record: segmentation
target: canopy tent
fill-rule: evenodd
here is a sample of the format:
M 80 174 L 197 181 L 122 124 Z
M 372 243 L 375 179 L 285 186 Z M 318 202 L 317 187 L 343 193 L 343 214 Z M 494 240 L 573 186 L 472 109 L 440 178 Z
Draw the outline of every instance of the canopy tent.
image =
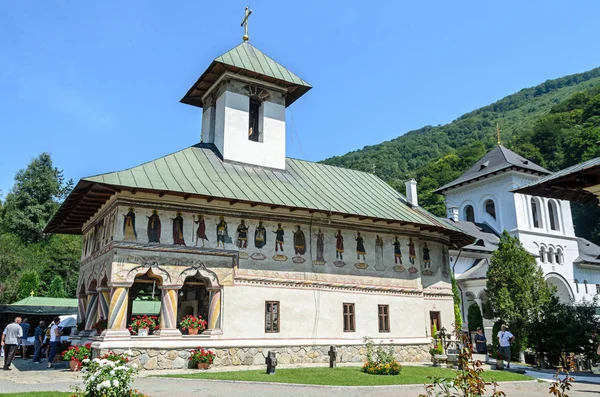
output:
M 0 305 L 0 314 L 38 315 L 43 316 L 60 315 L 77 314 L 77 299 L 63 298 L 52 298 L 35 296 L 31 296 L 7 305 Z M 158 315 L 160 311 L 160 301 L 148 301 L 134 300 L 132 311 L 132 315 L 138 315 L 147 314 Z

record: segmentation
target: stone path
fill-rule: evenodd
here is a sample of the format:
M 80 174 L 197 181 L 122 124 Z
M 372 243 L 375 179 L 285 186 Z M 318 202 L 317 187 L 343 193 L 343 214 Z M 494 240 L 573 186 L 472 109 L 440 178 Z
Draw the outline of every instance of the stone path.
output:
M 200 394 L 204 397 L 221 397 L 225 395 L 232 397 L 272 397 L 284 395 L 324 397 L 361 397 L 365 395 L 376 397 L 415 397 L 424 392 L 424 387 L 420 385 L 386 386 L 376 387 L 337 387 L 258 383 L 165 378 L 154 378 L 159 372 L 144 372 L 141 378 L 136 379 L 135 387 L 153 397 L 196 397 Z M 60 368 L 55 370 L 45 370 L 45 363 L 35 365 L 29 360 L 16 359 L 12 371 L 0 371 L 0 391 L 4 393 L 38 391 L 72 391 L 71 385 L 81 385 L 81 374 L 69 371 L 66 363 L 60 363 Z M 500 387 L 508 397 L 536 397 L 548 395 L 548 382 L 503 382 Z M 600 395 L 600 377 L 589 375 L 584 378 L 595 383 L 576 383 L 574 389 L 568 394 L 572 397 L 594 397 Z M 536 371 L 529 371 L 528 376 L 548 376 L 544 371 L 541 375 Z M 180 370 L 179 372 L 190 372 L 194 371 Z

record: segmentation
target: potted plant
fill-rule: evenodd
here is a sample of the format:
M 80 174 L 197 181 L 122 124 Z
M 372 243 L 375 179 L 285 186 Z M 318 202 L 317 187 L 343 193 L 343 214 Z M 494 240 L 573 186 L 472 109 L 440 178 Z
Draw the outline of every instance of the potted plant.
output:
M 198 347 L 190 351 L 190 355 L 189 360 L 198 365 L 198 369 L 208 369 L 213 362 L 215 357 L 215 353 L 209 350 L 206 350 L 200 347 Z
M 107 327 L 107 320 L 103 318 L 100 318 L 98 322 L 95 325 L 95 329 L 98 334 L 101 334 Z
M 187 330 L 189 335 L 196 335 L 203 332 L 206 328 L 207 323 L 200 315 L 196 316 L 191 315 L 187 315 L 181 320 L 180 325 L 182 330 Z
M 142 336 L 148 336 L 153 330 L 158 328 L 158 323 L 159 321 L 157 316 L 150 316 L 144 315 L 142 316 L 138 316 L 132 317 L 130 327 L 129 325 L 129 330 L 132 334 Z
M 90 343 L 80 346 L 71 346 L 66 350 L 62 352 L 62 359 L 70 362 L 70 369 L 73 371 L 77 371 L 81 370 L 83 360 L 88 359 L 91 355 L 91 344 Z

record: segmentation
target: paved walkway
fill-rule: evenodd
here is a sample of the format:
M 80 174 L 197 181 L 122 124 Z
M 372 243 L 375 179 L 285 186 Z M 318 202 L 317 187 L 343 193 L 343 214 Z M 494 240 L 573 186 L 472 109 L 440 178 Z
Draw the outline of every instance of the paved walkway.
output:
M 258 383 L 166 378 L 155 378 L 151 376 L 166 373 L 163 371 L 144 372 L 140 378 L 136 379 L 135 388 L 154 397 L 196 397 L 200 395 L 207 397 L 220 397 L 224 395 L 235 397 L 272 397 L 284 395 L 324 397 L 361 397 L 366 394 L 375 397 L 415 397 L 424 392 L 424 385 L 383 386 L 379 387 L 338 387 Z M 4 393 L 38 391 L 72 391 L 71 385 L 82 385 L 81 373 L 74 373 L 68 370 L 67 363 L 60 363 L 56 370 L 45 370 L 45 363 L 35 365 L 29 360 L 16 359 L 12 371 L 0 371 L 0 390 Z M 548 395 L 548 382 L 503 382 L 500 387 L 508 397 L 536 397 Z M 595 383 L 576 383 L 574 390 L 568 394 L 572 397 L 594 397 L 600 395 L 600 376 L 586 375 L 577 378 L 584 378 Z M 528 371 L 527 375 L 547 378 L 550 371 Z M 176 372 L 196 372 L 193 370 L 179 370 Z

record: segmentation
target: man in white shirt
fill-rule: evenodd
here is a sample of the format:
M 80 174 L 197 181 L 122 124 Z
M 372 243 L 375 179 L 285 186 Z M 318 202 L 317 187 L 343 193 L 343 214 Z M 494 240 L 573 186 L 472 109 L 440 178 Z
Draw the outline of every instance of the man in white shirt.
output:
M 507 330 L 505 325 L 502 325 L 500 330 L 497 335 L 499 344 L 499 352 L 506 358 L 507 364 L 507 368 L 510 368 L 510 362 L 511 356 L 510 345 L 515 339 L 514 335 Z
M 55 317 L 51 325 L 50 334 L 50 344 L 49 342 L 50 352 L 48 358 L 48 363 L 47 368 L 54 368 L 52 364 L 55 356 L 59 350 L 61 344 L 60 337 L 62 333 L 58 325 L 60 322 L 60 317 Z
M 11 370 L 10 366 L 15 354 L 20 340 L 23 334 L 22 329 L 20 325 L 21 321 L 21 317 L 16 317 L 14 322 L 8 325 L 4 330 L 2 334 L 1 344 L 4 348 L 5 355 L 4 359 L 4 363 L 3 370 Z

